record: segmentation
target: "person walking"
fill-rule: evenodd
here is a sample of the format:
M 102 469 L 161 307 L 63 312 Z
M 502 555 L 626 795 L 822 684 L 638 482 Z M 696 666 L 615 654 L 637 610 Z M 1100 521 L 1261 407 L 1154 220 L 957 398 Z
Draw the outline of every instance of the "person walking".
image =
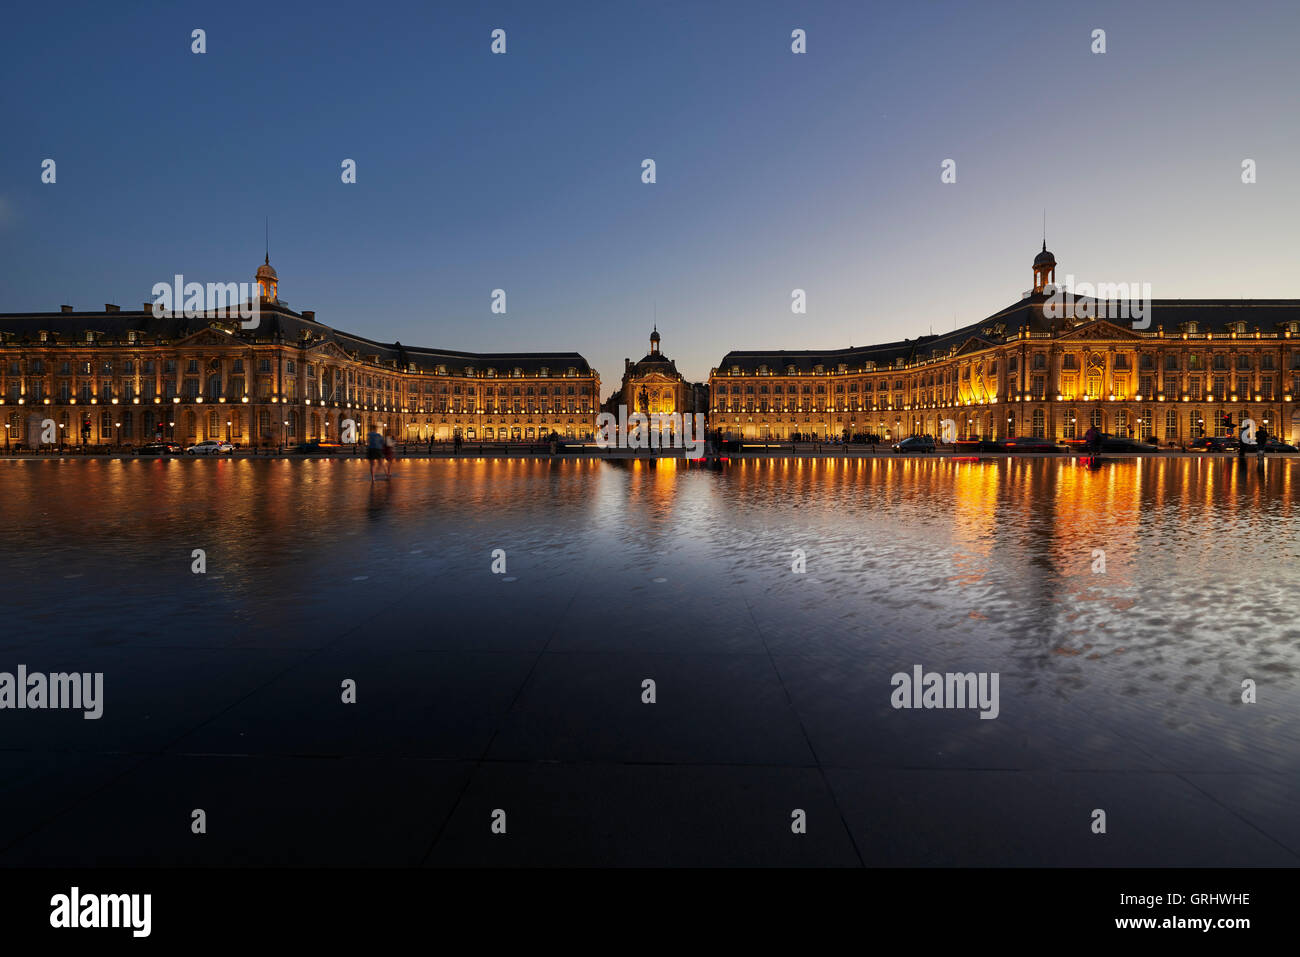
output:
M 381 433 L 376 429 L 372 429 L 367 438 L 367 456 L 369 464 L 371 482 L 373 483 L 376 465 L 384 456 L 385 441 Z
M 1086 432 L 1084 437 L 1086 446 L 1090 454 L 1096 456 L 1100 450 L 1100 433 L 1096 426 L 1091 426 Z
M 1256 432 L 1256 448 L 1258 464 L 1261 469 L 1263 468 L 1266 444 L 1269 439 L 1267 429 L 1261 426 Z
M 392 466 L 395 460 L 396 447 L 396 443 L 393 437 L 390 435 L 384 438 L 383 451 L 386 477 L 391 480 L 391 476 Z

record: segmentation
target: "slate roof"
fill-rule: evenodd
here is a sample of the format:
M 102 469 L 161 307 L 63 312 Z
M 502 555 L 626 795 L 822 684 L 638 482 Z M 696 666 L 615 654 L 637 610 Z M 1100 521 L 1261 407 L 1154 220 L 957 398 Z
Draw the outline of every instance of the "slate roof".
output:
M 818 363 L 830 373 L 843 363 L 852 371 L 861 371 L 867 362 L 874 361 L 879 369 L 900 359 L 909 364 L 944 355 L 974 339 L 991 346 L 1018 335 L 1027 327 L 1030 332 L 1063 334 L 1073 326 L 1044 314 L 1045 295 L 1032 294 L 988 317 L 946 333 L 929 335 L 889 343 L 828 350 L 732 350 L 716 366 L 721 374 L 738 365 L 743 373 L 753 373 L 763 364 L 774 374 L 783 374 L 791 364 L 800 372 L 811 373 Z M 1136 333 L 1150 336 L 1162 325 L 1166 335 L 1181 333 L 1184 323 L 1195 322 L 1199 333 L 1228 333 L 1230 323 L 1246 321 L 1248 332 L 1277 333 L 1287 322 L 1300 322 L 1300 299 L 1237 300 L 1225 299 L 1182 300 L 1167 299 L 1151 301 L 1150 326 Z M 1106 305 L 1100 301 L 1079 299 L 1092 304 L 1095 316 Z M 1113 319 L 1115 326 L 1130 327 L 1130 319 Z
M 432 371 L 438 364 L 446 364 L 451 372 L 461 372 L 469 364 L 480 372 L 491 366 L 505 372 L 517 367 L 531 375 L 544 367 L 557 374 L 573 366 L 582 376 L 592 371 L 586 359 L 577 352 L 509 352 L 479 353 L 386 343 L 334 329 L 276 303 L 262 305 L 259 326 L 249 330 L 239 329 L 233 334 L 251 342 L 279 341 L 297 343 L 307 334 L 316 342 L 327 340 L 360 357 L 377 356 L 382 363 L 395 360 L 402 366 L 412 362 L 423 371 Z M 205 316 L 154 318 L 150 303 L 137 311 L 22 313 L 0 313 L 0 333 L 10 334 L 19 341 L 38 342 L 41 330 L 57 336 L 59 342 L 82 343 L 87 330 L 101 333 L 104 339 L 124 341 L 131 330 L 146 342 L 179 340 L 210 327 L 214 321 Z

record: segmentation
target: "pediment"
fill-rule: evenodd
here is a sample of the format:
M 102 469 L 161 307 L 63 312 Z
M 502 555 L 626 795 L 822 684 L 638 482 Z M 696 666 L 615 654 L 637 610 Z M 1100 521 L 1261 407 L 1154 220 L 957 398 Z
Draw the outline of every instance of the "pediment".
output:
M 198 331 L 177 341 L 176 346 L 228 346 L 236 341 L 234 336 L 227 332 L 210 327 Z
M 336 343 L 330 340 L 321 340 L 309 346 L 307 351 L 315 354 L 316 357 L 326 357 L 335 358 L 341 360 L 350 360 L 352 357 Z
M 1095 319 L 1079 325 L 1060 336 L 1060 340 L 1140 340 L 1144 338 L 1131 329 L 1123 327 L 1104 319 Z
M 959 347 L 956 353 L 957 356 L 976 352 L 983 351 L 996 345 L 989 341 L 976 336 L 971 336 Z

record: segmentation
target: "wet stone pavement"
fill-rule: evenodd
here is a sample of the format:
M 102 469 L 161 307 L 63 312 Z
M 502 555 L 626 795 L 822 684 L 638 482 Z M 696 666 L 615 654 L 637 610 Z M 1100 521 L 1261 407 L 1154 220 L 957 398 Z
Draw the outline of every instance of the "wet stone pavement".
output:
M 1296 465 L 1270 460 L 1264 475 L 1223 460 L 1124 460 L 1092 473 L 1067 461 L 749 460 L 714 473 L 661 463 L 471 458 L 399 461 L 392 480 L 372 484 L 362 460 L 0 461 L 5 595 L 0 671 L 103 673 L 102 717 L 87 721 L 80 710 L 0 708 L 0 865 L 305 865 L 1266 866 L 1300 864 L 1300 693 L 1298 689 Z M 998 717 L 983 720 L 977 708 L 895 708 L 893 675 L 926 672 L 998 675 Z M 206 812 L 206 834 L 191 832 L 193 810 Z M 1255 682 L 1256 702 L 1242 702 L 1242 681 Z M 1105 811 L 1106 833 L 1094 833 L 1094 811 Z

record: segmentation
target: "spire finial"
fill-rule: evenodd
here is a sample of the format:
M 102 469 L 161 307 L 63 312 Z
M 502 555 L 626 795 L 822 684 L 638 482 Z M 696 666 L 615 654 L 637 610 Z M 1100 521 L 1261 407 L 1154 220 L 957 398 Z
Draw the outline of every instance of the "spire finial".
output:
M 269 216 L 267 216 L 265 222 L 266 252 L 264 262 L 264 264 L 269 265 Z

